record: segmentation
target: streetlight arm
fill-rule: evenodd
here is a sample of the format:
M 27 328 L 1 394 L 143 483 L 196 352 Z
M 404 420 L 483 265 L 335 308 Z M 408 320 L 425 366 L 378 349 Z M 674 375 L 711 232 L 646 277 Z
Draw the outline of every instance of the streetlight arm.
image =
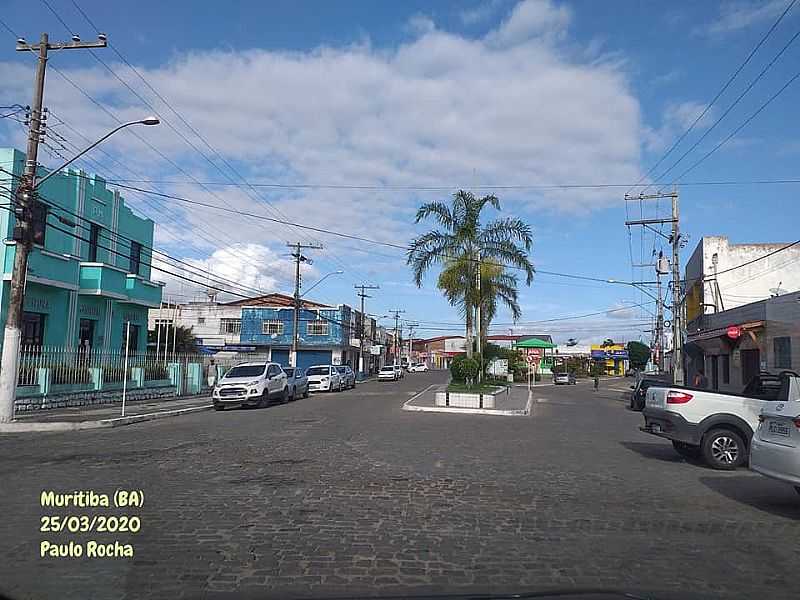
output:
M 323 281 L 330 276 L 343 274 L 343 271 L 336 271 L 327 274 L 320 279 L 313 285 L 309 288 L 302 294 L 299 297 L 301 298 L 311 291 L 313 289 Z
M 45 176 L 34 183 L 34 189 L 38 188 L 42 183 L 71 164 L 76 160 L 95 147 L 122 129 L 130 126 L 139 124 L 150 125 L 154 125 L 159 123 L 159 119 L 152 117 L 148 118 L 124 123 L 115 128 L 93 143 L 57 168 L 51 171 Z

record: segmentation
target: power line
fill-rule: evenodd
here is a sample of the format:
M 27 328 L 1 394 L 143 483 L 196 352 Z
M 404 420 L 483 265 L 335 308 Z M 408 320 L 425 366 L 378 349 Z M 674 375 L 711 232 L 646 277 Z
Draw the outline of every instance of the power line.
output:
M 762 37 L 756 45 L 749 53 L 744 60 L 733 73 L 714 97 L 704 108 L 691 124 L 659 159 L 639 180 L 637 184 L 641 182 L 655 171 L 655 170 L 677 147 L 691 132 L 733 82 L 740 73 L 770 36 L 798 0 L 791 0 L 782 13 Z M 632 186 L 628 193 L 636 186 Z M 642 192 L 646 191 L 646 187 Z

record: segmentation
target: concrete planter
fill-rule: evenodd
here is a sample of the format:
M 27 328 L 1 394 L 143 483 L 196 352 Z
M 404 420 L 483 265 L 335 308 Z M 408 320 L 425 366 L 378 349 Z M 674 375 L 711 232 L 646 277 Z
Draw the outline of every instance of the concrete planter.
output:
M 487 394 L 456 392 L 435 392 L 435 406 L 447 406 L 457 408 L 487 408 L 492 409 L 496 407 L 495 398 L 497 394 L 506 393 L 506 388 L 496 388 L 496 391 Z

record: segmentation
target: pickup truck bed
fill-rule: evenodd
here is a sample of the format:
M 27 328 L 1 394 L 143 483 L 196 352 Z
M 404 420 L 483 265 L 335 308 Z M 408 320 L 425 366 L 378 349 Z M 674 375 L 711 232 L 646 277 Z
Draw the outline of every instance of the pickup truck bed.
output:
M 758 425 L 759 414 L 767 402 L 777 400 L 795 400 L 800 398 L 800 379 L 795 374 L 781 373 L 778 386 L 753 386 L 749 383 L 746 389 L 769 389 L 768 398 L 751 397 L 741 394 L 729 394 L 678 386 L 649 387 L 643 412 L 645 424 L 640 429 L 644 432 L 671 440 L 677 452 L 686 457 L 702 457 L 710 466 L 720 469 L 733 469 L 746 463 L 751 438 Z M 764 380 L 774 383 L 776 376 L 764 376 Z

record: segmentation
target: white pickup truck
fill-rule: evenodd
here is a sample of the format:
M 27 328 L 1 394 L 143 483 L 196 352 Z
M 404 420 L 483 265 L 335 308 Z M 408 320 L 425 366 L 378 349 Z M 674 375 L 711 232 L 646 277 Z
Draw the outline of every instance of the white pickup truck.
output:
M 751 438 L 758 425 L 760 411 L 770 402 L 800 400 L 800 376 L 793 372 L 785 371 L 777 375 L 764 373 L 751 380 L 741 394 L 723 393 L 680 386 L 650 387 L 647 392 L 643 414 L 645 422 L 642 431 L 671 440 L 676 451 L 684 457 L 702 457 L 709 466 L 717 469 L 730 470 L 746 464 Z

